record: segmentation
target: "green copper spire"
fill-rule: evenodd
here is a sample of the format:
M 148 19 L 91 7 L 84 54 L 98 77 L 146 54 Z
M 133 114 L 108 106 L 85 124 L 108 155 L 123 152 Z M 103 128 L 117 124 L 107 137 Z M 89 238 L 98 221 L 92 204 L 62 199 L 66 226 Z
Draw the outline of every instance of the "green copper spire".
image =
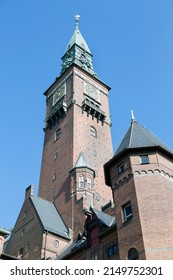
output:
M 79 66 L 91 74 L 95 76 L 96 75 L 93 68 L 92 61 L 92 55 L 90 50 L 86 42 L 81 34 L 79 30 L 79 21 L 80 17 L 81 16 L 77 15 L 75 17 L 75 30 L 65 50 L 65 53 L 62 58 L 63 63 L 62 64 L 62 68 L 61 73 L 62 73 L 73 63 Z

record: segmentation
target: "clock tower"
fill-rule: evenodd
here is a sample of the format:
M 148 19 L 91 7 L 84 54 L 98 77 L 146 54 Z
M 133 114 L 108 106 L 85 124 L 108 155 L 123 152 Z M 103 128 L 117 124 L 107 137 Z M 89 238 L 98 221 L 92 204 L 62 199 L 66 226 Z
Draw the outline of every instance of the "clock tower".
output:
M 108 93 L 111 88 L 98 78 L 93 68 L 92 55 L 88 46 L 78 28 L 79 16 L 75 16 L 75 31 L 65 50 L 62 60 L 62 67 L 60 75 L 50 87 L 45 91 L 46 101 L 46 114 L 44 130 L 45 135 L 43 149 L 39 188 L 39 197 L 53 202 L 64 220 L 67 226 L 72 229 L 75 237 L 82 228 L 83 230 L 84 216 L 83 212 L 91 207 L 101 210 L 101 207 L 111 202 L 111 192 L 105 184 L 103 166 L 113 155 L 110 127 L 111 125 L 108 100 Z

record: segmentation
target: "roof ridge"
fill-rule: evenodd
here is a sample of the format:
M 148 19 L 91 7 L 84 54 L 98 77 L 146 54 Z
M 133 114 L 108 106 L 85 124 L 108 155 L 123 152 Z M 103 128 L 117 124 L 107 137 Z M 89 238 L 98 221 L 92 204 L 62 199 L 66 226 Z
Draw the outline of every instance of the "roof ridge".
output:
M 132 140 L 133 131 L 134 125 L 133 125 L 135 121 L 133 120 L 131 124 L 131 129 L 130 134 L 129 143 L 127 147 L 127 148 L 130 147 Z

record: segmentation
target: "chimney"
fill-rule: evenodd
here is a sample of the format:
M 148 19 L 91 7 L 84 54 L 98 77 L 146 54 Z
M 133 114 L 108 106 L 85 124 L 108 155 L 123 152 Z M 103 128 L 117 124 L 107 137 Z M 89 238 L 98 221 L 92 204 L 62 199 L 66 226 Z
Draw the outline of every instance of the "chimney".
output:
M 27 189 L 26 187 L 25 196 L 25 200 L 29 198 L 29 197 L 34 195 L 34 186 L 31 184 Z

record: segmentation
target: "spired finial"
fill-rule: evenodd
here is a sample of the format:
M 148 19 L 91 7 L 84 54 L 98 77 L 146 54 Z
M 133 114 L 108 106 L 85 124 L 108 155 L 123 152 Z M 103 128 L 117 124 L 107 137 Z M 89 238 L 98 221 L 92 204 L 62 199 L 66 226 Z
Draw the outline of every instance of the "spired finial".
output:
M 131 111 L 131 122 L 134 122 L 135 120 L 134 113 L 132 109 Z
M 78 30 L 78 26 L 80 17 L 80 15 L 75 15 L 75 22 L 76 30 Z

